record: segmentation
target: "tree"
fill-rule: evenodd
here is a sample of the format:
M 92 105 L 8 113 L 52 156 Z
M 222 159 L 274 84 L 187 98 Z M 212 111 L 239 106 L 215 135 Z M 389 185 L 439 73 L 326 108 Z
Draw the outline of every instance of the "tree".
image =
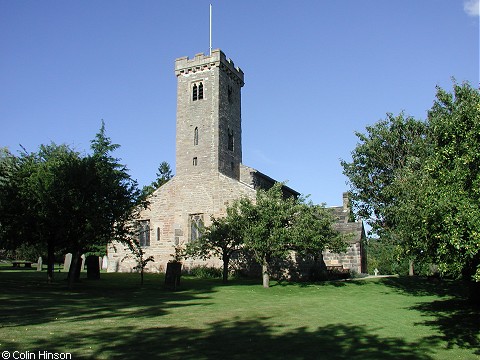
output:
M 427 128 L 426 123 L 401 113 L 397 117 L 387 113 L 387 118 L 378 122 L 372 126 L 366 126 L 367 133 L 354 132 L 360 141 L 352 152 L 352 162 L 342 161 L 343 173 L 348 177 L 350 185 L 350 201 L 357 216 L 365 220 L 372 228 L 374 234 L 387 235 L 388 230 L 394 226 L 393 219 L 388 216 L 388 208 L 394 204 L 395 195 L 390 188 L 398 173 L 406 164 L 409 158 L 424 157 L 424 142 Z
M 133 257 L 137 264 L 132 270 L 139 270 L 141 279 L 140 286 L 143 286 L 144 282 L 144 270 L 149 262 L 154 262 L 154 256 L 148 256 L 147 258 L 145 252 L 138 240 L 138 236 L 133 235 L 129 237 L 124 243 L 126 244 L 131 253 L 124 258 Z M 135 232 L 132 233 L 135 234 Z M 138 229 L 137 232 L 138 234 Z
M 313 256 L 316 262 L 326 248 L 332 251 L 339 253 L 345 251 L 347 244 L 344 237 L 336 230 L 332 227 L 336 220 L 332 212 L 324 207 L 324 205 L 315 205 L 310 202 L 306 202 L 301 198 L 297 203 L 296 210 L 291 228 L 291 233 L 290 237 L 292 241 L 290 248 L 295 251 L 303 255 L 309 255 Z
M 284 259 L 290 255 L 292 251 L 303 253 L 318 254 L 327 248 L 340 249 L 345 247 L 340 238 L 338 233 L 332 229 L 334 220 L 332 215 L 309 203 L 305 203 L 304 199 L 292 197 L 285 197 L 282 188 L 283 184 L 277 182 L 270 190 L 258 190 L 255 203 L 246 197 L 240 200 L 240 213 L 244 219 L 243 236 L 245 247 L 253 252 L 255 259 L 262 265 L 262 278 L 263 286 L 268 288 L 272 261 L 276 258 Z
M 19 157 L 4 155 L 0 163 L 1 192 L 0 203 L 0 234 L 3 247 L 14 248 L 24 244 L 45 245 L 48 253 L 48 267 L 47 276 L 50 281 L 53 277 L 53 266 L 55 249 L 73 253 L 71 271 L 69 278 L 71 287 L 76 277 L 74 271 L 82 253 L 105 248 L 107 243 L 113 240 L 126 241 L 129 234 L 128 226 L 132 219 L 133 209 L 139 205 L 139 190 L 124 166 L 111 156 L 111 152 L 117 148 L 105 134 L 103 121 L 100 131 L 92 142 L 93 155 L 82 156 L 65 145 L 41 145 L 37 153 L 22 152 Z
M 403 132 L 395 132 L 393 126 L 383 123 L 367 128 L 369 135 L 360 137 L 363 142 L 352 153 L 353 163 L 342 162 L 345 173 L 349 178 L 352 190 L 352 198 L 356 202 L 358 214 L 369 216 L 374 230 L 389 241 L 399 244 L 407 256 L 435 264 L 442 273 L 462 277 L 468 281 L 472 290 L 472 298 L 480 298 L 480 127 L 480 92 L 466 83 L 459 85 L 454 83 L 453 94 L 437 87 L 436 100 L 425 122 L 400 122 Z M 388 161 L 396 152 L 401 161 Z M 392 151 L 396 149 L 407 151 Z
M 427 126 L 425 122 L 406 116 L 402 113 L 397 116 L 387 113 L 387 118 L 378 122 L 372 126 L 366 126 L 367 134 L 355 133 L 361 142 L 357 146 L 352 153 L 352 162 L 341 161 L 344 173 L 349 178 L 350 186 L 350 199 L 357 216 L 365 220 L 371 227 L 373 236 L 379 236 L 379 240 L 391 243 L 403 242 L 403 238 L 396 234 L 394 216 L 389 215 L 397 197 L 396 192 L 393 188 L 393 184 L 399 173 L 408 163 L 412 164 L 413 159 L 424 159 L 426 150 L 425 141 Z M 411 275 L 413 275 L 413 258 L 410 258 Z
M 406 235 L 406 251 L 416 254 L 436 264 L 442 273 L 462 277 L 469 282 L 472 300 L 480 301 L 480 138 L 480 92 L 466 83 L 459 85 L 454 83 L 453 94 L 437 87 L 436 101 L 428 114 L 429 129 L 426 140 L 429 151 L 421 166 L 409 166 L 399 175 L 395 185 L 398 196 L 397 206 L 392 211 L 398 224 L 398 233 Z
M 74 201 L 82 206 L 76 208 L 72 208 L 71 213 L 77 221 L 78 226 L 74 227 L 77 231 L 70 244 L 70 250 L 73 254 L 71 269 L 75 270 L 82 253 L 90 251 L 104 252 L 107 244 L 113 240 L 129 244 L 131 235 L 131 225 L 135 215 L 134 209 L 139 206 L 147 206 L 140 201 L 140 192 L 136 182 L 131 178 L 125 165 L 120 164 L 120 160 L 112 156 L 113 151 L 119 148 L 119 144 L 113 144 L 110 138 L 106 136 L 104 120 L 99 131 L 91 142 L 91 147 L 93 154 L 82 159 L 82 164 L 77 169 L 82 173 L 72 179 L 70 183 L 73 189 L 77 188 L 76 194 L 81 197 Z M 73 282 L 74 276 L 69 276 Z M 74 180 L 80 177 L 79 182 Z
M 204 228 L 201 237 L 195 241 L 188 243 L 185 252 L 186 256 L 195 257 L 199 257 L 205 259 L 211 258 L 213 256 L 217 256 L 223 261 L 223 268 L 222 277 L 225 284 L 228 280 L 228 272 L 230 260 L 235 253 L 241 251 L 243 243 L 242 231 L 244 219 L 241 214 L 239 208 L 239 202 L 237 201 L 226 209 L 227 213 L 225 217 L 216 218 L 212 216 L 211 220 L 212 222 L 210 226 Z
M 79 154 L 64 145 L 51 144 L 47 146 L 42 145 L 37 153 L 28 153 L 24 150 L 18 158 L 10 154 L 3 163 L 3 170 L 4 180 L 1 185 L 3 194 L 0 206 L 2 207 L 0 222 L 2 230 L 1 239 L 4 248 L 16 248 L 23 244 L 43 246 L 47 249 L 47 273 L 48 279 L 52 281 L 55 248 L 66 246 L 67 240 L 72 231 L 71 226 L 71 216 L 66 209 L 71 202 L 66 199 L 76 193 L 69 189 L 66 168 L 79 161 Z

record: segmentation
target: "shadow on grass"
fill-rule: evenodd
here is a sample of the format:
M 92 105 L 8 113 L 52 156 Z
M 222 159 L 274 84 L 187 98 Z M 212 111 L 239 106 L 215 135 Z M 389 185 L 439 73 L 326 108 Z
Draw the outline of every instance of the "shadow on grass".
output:
M 429 319 L 416 325 L 424 325 L 434 328 L 440 335 L 430 337 L 429 340 L 435 342 L 445 342 L 450 349 L 456 346 L 465 349 L 471 349 L 476 355 L 480 355 L 480 313 L 478 308 L 474 307 L 470 301 L 466 298 L 467 290 L 465 284 L 460 281 L 456 281 L 448 280 L 436 282 L 431 282 L 424 278 L 412 277 L 386 278 L 380 283 L 404 293 L 419 297 L 424 296 L 437 296 L 445 299 L 438 300 L 427 302 L 422 302 L 410 308 L 420 312 Z
M 102 274 L 103 279 L 97 280 L 89 280 L 83 279 L 73 291 L 68 290 L 66 280 L 57 279 L 53 284 L 47 284 L 41 273 L 10 273 L 0 273 L 0 300 L 2 305 L 0 309 L 0 328 L 52 323 L 58 319 L 75 321 L 108 319 L 114 321 L 119 321 L 125 318 L 147 318 L 151 316 L 160 316 L 166 313 L 169 308 L 194 306 L 200 304 L 205 307 L 209 305 L 209 293 L 213 292 L 215 283 L 198 281 L 193 282 L 185 281 L 188 291 L 182 291 L 182 284 L 177 292 L 163 290 L 163 275 L 153 274 L 148 274 L 145 287 L 139 287 L 139 278 L 133 274 Z
M 330 280 L 310 282 L 299 282 L 281 281 L 271 282 L 270 287 L 274 287 L 278 286 L 285 287 L 291 286 L 298 287 L 322 286 L 323 287 L 343 287 L 351 284 L 353 285 L 362 286 L 367 284 L 363 281 L 356 281 L 352 279 L 347 279 L 343 280 Z
M 430 281 L 425 278 L 413 276 L 414 277 L 405 277 L 396 277 L 382 278 L 378 283 L 399 291 L 405 294 L 417 296 L 428 296 L 433 295 L 441 297 L 452 296 L 464 298 L 466 295 L 466 289 L 460 281 L 447 280 L 439 281 L 441 280 Z
M 471 303 L 464 299 L 455 299 L 441 300 L 420 304 L 410 308 L 419 311 L 426 316 L 433 317 L 433 320 L 427 320 L 419 324 L 435 328 L 441 334 L 428 338 L 435 342 L 442 341 L 446 343 L 449 349 L 456 346 L 466 349 L 471 349 L 476 355 L 480 355 L 480 314 L 477 309 L 472 308 Z
M 244 320 L 233 319 L 227 322 L 208 323 L 205 329 L 194 329 L 186 327 L 152 327 L 139 331 L 133 326 L 118 326 L 114 328 L 102 329 L 93 333 L 71 334 L 63 334 L 35 343 L 36 348 L 60 353 L 67 348 L 75 359 L 82 358 L 107 359 L 117 358 L 126 359 L 153 358 L 170 359 L 174 358 L 191 359 L 248 359 L 252 358 L 271 359 L 413 359 L 425 360 L 431 359 L 427 342 L 411 343 L 399 338 L 381 337 L 362 326 L 336 325 L 320 327 L 315 330 L 310 330 L 302 327 L 291 330 L 282 329 L 268 324 L 268 318 Z M 89 349 L 93 349 L 88 354 L 74 349 Z M 15 349 L 13 344 L 7 343 L 5 348 Z

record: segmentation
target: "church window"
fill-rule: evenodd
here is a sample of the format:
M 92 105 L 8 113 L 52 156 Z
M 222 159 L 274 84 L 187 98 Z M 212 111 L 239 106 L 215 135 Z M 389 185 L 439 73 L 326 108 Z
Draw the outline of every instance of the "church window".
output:
M 198 145 L 198 127 L 195 127 L 194 132 L 194 145 Z
M 198 92 L 197 85 L 195 84 L 193 84 L 192 96 L 192 100 L 195 101 L 198 99 Z
M 157 241 L 160 241 L 161 234 L 160 227 L 157 227 Z
M 195 241 L 200 238 L 202 234 L 204 229 L 203 214 L 194 214 L 190 216 L 190 241 Z
M 139 230 L 138 235 L 139 245 L 143 247 L 150 246 L 150 220 L 140 220 L 138 226 L 139 224 Z
M 197 161 L 198 163 L 197 157 L 194 157 L 193 160 L 192 164 L 194 165 L 192 166 L 197 166 Z
M 228 150 L 234 151 L 234 139 L 233 130 L 228 129 Z
M 194 83 L 192 87 L 192 101 L 202 100 L 204 97 L 204 89 L 203 82 L 196 82 L 198 83 Z

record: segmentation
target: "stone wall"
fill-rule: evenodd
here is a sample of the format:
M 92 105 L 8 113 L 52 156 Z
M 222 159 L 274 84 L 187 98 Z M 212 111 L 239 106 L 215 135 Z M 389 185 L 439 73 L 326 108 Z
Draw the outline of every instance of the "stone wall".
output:
M 255 198 L 255 189 L 219 173 L 217 176 L 176 176 L 151 195 L 149 208 L 141 212 L 141 220 L 150 220 L 150 246 L 144 248 L 147 256 L 153 255 L 155 261 L 148 264 L 147 271 L 159 272 L 164 271 L 167 262 L 172 259 L 175 252 L 175 246 L 184 246 L 190 240 L 191 230 L 191 216 L 195 214 L 201 214 L 206 227 L 211 224 L 210 216 L 220 217 L 226 215 L 226 206 L 241 196 Z M 124 250 L 123 246 L 114 242 L 109 248 L 109 271 L 131 271 L 135 264 L 133 259 L 125 258 L 129 250 Z M 187 267 L 191 266 L 207 264 L 219 266 L 221 261 L 217 258 L 208 262 L 197 260 L 189 259 L 183 262 Z

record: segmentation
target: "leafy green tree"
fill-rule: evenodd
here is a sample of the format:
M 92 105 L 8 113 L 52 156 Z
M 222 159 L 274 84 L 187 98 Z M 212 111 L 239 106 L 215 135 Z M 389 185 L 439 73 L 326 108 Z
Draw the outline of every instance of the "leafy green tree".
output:
M 361 142 L 352 153 L 353 163 L 342 162 L 345 174 L 350 178 L 353 199 L 359 215 L 370 217 L 370 223 L 382 239 L 400 245 L 406 255 L 411 258 L 438 265 L 440 272 L 454 276 L 460 276 L 469 281 L 472 298 L 480 299 L 480 109 L 480 92 L 466 83 L 459 85 L 454 83 L 453 94 L 437 87 L 436 99 L 425 123 L 417 121 L 401 121 L 402 132 L 394 131 L 393 123 L 380 123 L 368 128 L 368 136 L 360 135 Z M 399 161 L 385 161 L 398 153 Z M 392 151 L 399 148 L 405 151 Z
M 133 209 L 139 205 L 140 192 L 124 166 L 111 156 L 111 152 L 117 148 L 105 134 L 104 123 L 92 144 L 93 155 L 82 156 L 65 145 L 41 145 L 37 153 L 22 152 L 17 158 L 3 152 L 0 164 L 1 191 L 0 202 L 0 239 L 4 248 L 15 248 L 23 244 L 46 245 L 48 267 L 47 276 L 50 281 L 53 277 L 53 267 L 55 251 L 73 252 L 71 271 L 69 278 L 71 287 L 77 275 L 73 273 L 79 260 L 81 253 L 98 251 L 99 247 L 104 249 L 110 240 L 126 241 L 130 234 L 129 225 L 132 221 Z
M 339 253 L 345 251 L 347 244 L 345 240 L 348 235 L 343 236 L 336 230 L 332 227 L 336 220 L 331 210 L 325 208 L 324 205 L 315 205 L 311 202 L 307 202 L 303 199 L 296 200 L 296 208 L 294 216 L 294 220 L 291 225 L 289 235 L 291 240 L 290 249 L 295 251 L 303 255 L 312 255 L 317 262 L 323 251 L 326 251 L 327 245 L 329 250 Z
M 350 200 L 357 216 L 365 220 L 372 228 L 374 234 L 385 235 L 394 225 L 393 219 L 388 216 L 388 208 L 393 205 L 396 198 L 390 187 L 394 181 L 398 171 L 406 166 L 408 160 L 413 157 L 422 158 L 425 150 L 424 144 L 427 128 L 426 123 L 401 113 L 398 117 L 387 113 L 387 118 L 378 122 L 372 126 L 366 126 L 367 133 L 363 134 L 359 132 L 355 133 L 360 141 L 352 152 L 352 162 L 340 161 L 350 184 Z
M 210 226 L 204 228 L 202 234 L 198 240 L 188 243 L 184 254 L 189 257 L 199 257 L 203 259 L 207 259 L 213 256 L 218 257 L 222 260 L 223 264 L 222 278 L 225 284 L 228 280 L 229 261 L 235 253 L 241 251 L 243 243 L 243 234 L 244 220 L 239 208 L 239 202 L 237 201 L 227 208 L 227 216 L 218 218 L 212 217 Z
M 392 212 L 398 224 L 398 233 L 406 238 L 406 251 L 413 253 L 418 257 L 422 257 L 436 264 L 441 272 L 456 276 L 461 276 L 470 283 L 473 299 L 480 300 L 480 135 L 480 92 L 465 83 L 461 85 L 454 84 L 452 94 L 438 87 L 435 102 L 428 115 L 429 129 L 426 140 L 429 151 L 421 166 L 412 161 L 414 165 L 407 168 L 398 176 L 395 186 L 398 197 L 397 205 Z
M 70 216 L 65 210 L 69 203 L 66 198 L 75 192 L 67 193 L 66 167 L 79 160 L 79 154 L 64 145 L 51 144 L 47 146 L 42 145 L 37 153 L 28 153 L 24 151 L 17 157 L 10 156 L 8 162 L 8 171 L 2 171 L 5 176 L 2 185 L 2 193 L 0 222 L 2 230 L 1 239 L 4 248 L 16 248 L 23 244 L 35 245 L 39 246 L 44 245 L 47 249 L 47 259 L 48 267 L 47 276 L 50 281 L 53 277 L 53 266 L 55 258 L 55 248 L 65 248 L 72 230 Z
M 344 249 L 346 245 L 341 240 L 338 233 L 331 228 L 335 219 L 321 208 L 305 203 L 304 199 L 292 197 L 285 197 L 282 188 L 283 184 L 277 182 L 270 190 L 258 190 L 255 202 L 245 198 L 240 200 L 240 212 L 244 219 L 243 236 L 245 247 L 251 251 L 256 259 L 262 267 L 262 285 L 268 289 L 272 263 L 273 259 L 285 259 L 294 251 L 301 253 L 319 254 L 328 247 L 333 250 L 339 250 Z
M 77 269 L 76 265 L 82 253 L 89 252 L 99 252 L 104 253 L 106 246 L 110 241 L 115 240 L 129 244 L 131 235 L 131 225 L 135 213 L 134 209 L 140 205 L 140 192 L 136 182 L 131 178 L 125 165 L 120 164 L 120 160 L 112 156 L 113 151 L 119 148 L 119 144 L 113 144 L 110 138 L 106 136 L 105 125 L 103 121 L 101 127 L 91 143 L 92 155 L 84 157 L 75 169 L 70 169 L 69 173 L 74 175 L 69 184 L 74 191 L 80 198 L 74 198 L 70 212 L 76 221 L 72 226 L 76 231 L 69 245 L 73 255 L 71 269 Z M 74 208 L 74 203 L 81 204 Z M 70 279 L 76 277 L 71 274 Z

